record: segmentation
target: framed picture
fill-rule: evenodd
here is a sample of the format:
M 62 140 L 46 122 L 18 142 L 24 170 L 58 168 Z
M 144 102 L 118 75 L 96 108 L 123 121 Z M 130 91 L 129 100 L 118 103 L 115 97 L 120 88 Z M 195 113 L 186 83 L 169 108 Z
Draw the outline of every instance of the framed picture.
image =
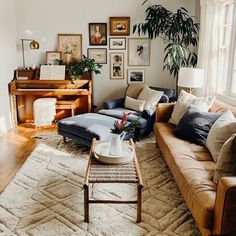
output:
M 133 66 L 149 66 L 150 64 L 150 39 L 142 38 L 129 38 L 128 41 L 128 65 Z
M 144 83 L 145 77 L 145 69 L 128 69 L 128 83 Z
M 60 63 L 56 60 L 61 60 L 61 52 L 59 51 L 46 51 L 46 64 L 49 65 L 57 65 Z
M 115 36 L 119 36 L 124 35 L 129 36 L 130 34 L 130 17 L 110 17 L 110 35 Z
M 124 53 L 117 53 L 114 52 L 110 53 L 110 78 L 113 79 L 123 79 L 124 77 Z
M 107 24 L 105 23 L 89 23 L 89 41 L 90 45 L 107 45 Z
M 107 62 L 107 49 L 105 48 L 88 48 L 87 50 L 87 54 L 88 58 L 93 59 L 94 59 L 96 63 L 102 64 L 106 64 Z
M 126 38 L 109 38 L 109 49 L 112 50 L 125 50 L 126 48 Z
M 82 57 L 82 34 L 58 34 L 58 51 L 61 51 L 61 60 L 65 62 L 67 64 L 78 62 Z

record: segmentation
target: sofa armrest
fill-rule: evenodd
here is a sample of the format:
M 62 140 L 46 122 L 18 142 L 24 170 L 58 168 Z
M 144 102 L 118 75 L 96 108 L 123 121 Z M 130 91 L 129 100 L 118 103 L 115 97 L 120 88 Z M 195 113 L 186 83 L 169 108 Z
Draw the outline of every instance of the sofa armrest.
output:
M 216 199 L 215 208 L 213 233 L 218 235 L 236 235 L 236 216 L 235 218 L 236 212 L 236 177 L 222 177 L 218 183 Z
M 120 99 L 116 99 L 105 101 L 103 104 L 103 108 L 106 109 L 113 109 L 117 107 L 123 107 L 124 103 L 124 100 L 126 99 L 122 98 L 118 98 Z
M 158 103 L 156 109 L 156 122 L 168 122 L 168 121 L 170 118 L 175 104 L 173 103 Z

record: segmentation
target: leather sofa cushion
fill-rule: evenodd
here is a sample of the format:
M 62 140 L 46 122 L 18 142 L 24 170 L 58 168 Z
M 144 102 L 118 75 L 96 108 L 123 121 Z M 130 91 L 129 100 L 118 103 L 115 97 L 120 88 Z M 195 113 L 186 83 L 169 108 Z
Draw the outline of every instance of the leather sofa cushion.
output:
M 175 126 L 168 123 L 159 123 L 154 124 L 154 131 L 161 150 L 180 190 L 199 227 L 204 228 L 211 229 L 213 223 L 216 192 L 216 185 L 213 181 L 213 175 L 215 167 L 215 164 L 209 152 L 206 148 L 195 145 L 189 142 L 177 138 L 173 133 Z
M 224 112 L 228 110 L 232 110 L 231 111 L 234 115 L 236 118 L 236 107 L 231 106 L 227 104 L 221 102 L 217 100 L 216 99 L 209 111 L 212 112 Z

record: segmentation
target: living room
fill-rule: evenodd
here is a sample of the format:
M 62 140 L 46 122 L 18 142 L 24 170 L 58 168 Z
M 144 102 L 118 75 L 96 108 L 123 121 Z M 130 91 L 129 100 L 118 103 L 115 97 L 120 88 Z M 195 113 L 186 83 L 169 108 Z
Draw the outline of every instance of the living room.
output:
M 236 121 L 235 32 L 236 3 L 232 0 L 128 0 L 123 3 L 112 0 L 91 1 L 73 0 L 64 1 L 60 0 L 0 0 L 1 48 L 2 54 L 0 75 L 1 79 L 0 94 L 2 105 L 0 111 L 0 235 L 176 235 L 236 235 L 235 219 L 236 165 L 234 160 L 236 143 Z M 174 25 L 170 34 L 168 29 L 173 19 L 184 24 Z M 120 156 L 120 163 L 109 163 L 113 156 Z M 70 40 L 76 40 L 71 49 L 64 45 Z M 80 71 L 80 61 L 91 68 Z M 185 36 L 180 46 L 174 41 Z M 150 23 L 145 30 L 144 23 Z

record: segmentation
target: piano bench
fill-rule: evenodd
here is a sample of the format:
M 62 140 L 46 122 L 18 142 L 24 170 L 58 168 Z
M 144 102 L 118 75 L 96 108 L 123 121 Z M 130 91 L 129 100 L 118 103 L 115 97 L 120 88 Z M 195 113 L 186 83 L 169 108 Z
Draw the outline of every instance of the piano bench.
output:
M 56 109 L 62 109 L 69 110 L 67 109 L 71 110 L 71 116 L 75 116 L 76 114 L 76 100 L 57 100 L 56 105 Z

